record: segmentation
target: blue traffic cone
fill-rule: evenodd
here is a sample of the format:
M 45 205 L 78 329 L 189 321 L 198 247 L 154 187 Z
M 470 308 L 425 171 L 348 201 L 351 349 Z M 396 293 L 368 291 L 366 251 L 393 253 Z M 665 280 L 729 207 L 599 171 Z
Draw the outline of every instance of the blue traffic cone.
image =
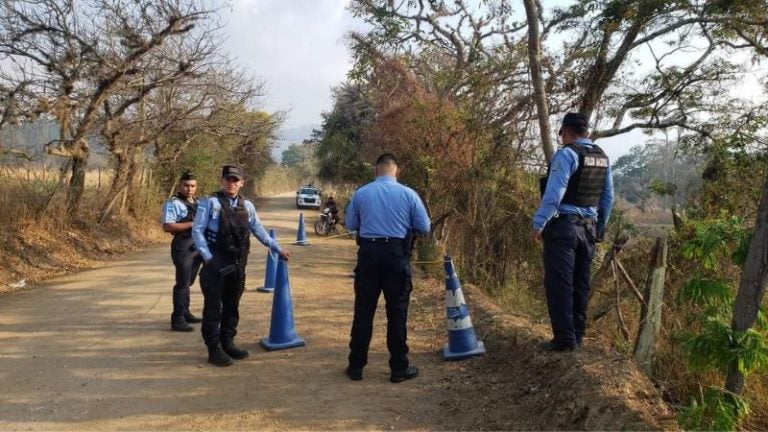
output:
M 257 288 L 257 291 L 268 293 L 274 292 L 275 288 L 276 279 L 277 261 L 277 255 L 268 249 L 267 251 L 266 268 L 265 272 L 264 285 L 261 287 Z M 272 239 L 276 239 L 276 233 L 274 229 L 270 229 L 269 234 Z
M 293 244 L 301 246 L 308 246 L 309 242 L 306 235 L 303 213 L 300 213 L 298 229 L 296 242 Z
M 444 267 L 446 274 L 446 301 L 448 336 L 448 341 L 443 350 L 443 356 L 445 360 L 459 360 L 482 355 L 486 352 L 483 342 L 478 340 L 472 325 L 468 307 L 463 296 L 459 279 L 454 269 L 451 256 L 444 256 Z
M 272 310 L 269 334 L 268 338 L 261 339 L 260 343 L 266 350 L 270 351 L 297 347 L 305 345 L 305 340 L 299 337 L 295 330 L 293 311 L 288 274 L 287 262 L 284 258 L 280 257 L 277 264 L 277 272 L 275 292 L 273 297 Z

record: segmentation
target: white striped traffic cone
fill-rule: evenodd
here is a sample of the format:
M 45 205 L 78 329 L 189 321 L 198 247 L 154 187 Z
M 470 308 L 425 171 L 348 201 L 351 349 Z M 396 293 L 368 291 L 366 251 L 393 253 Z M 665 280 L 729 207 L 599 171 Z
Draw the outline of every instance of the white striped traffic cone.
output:
M 444 256 L 444 267 L 446 274 L 446 302 L 448 337 L 448 341 L 443 350 L 443 356 L 445 360 L 460 360 L 477 356 L 481 356 L 486 352 L 483 342 L 477 339 L 471 320 L 468 307 L 466 303 L 461 289 L 461 285 L 450 256 Z

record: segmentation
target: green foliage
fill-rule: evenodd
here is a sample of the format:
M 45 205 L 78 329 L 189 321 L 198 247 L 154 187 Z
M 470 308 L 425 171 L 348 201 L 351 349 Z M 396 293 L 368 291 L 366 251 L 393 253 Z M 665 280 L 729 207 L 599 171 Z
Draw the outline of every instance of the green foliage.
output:
M 294 167 L 298 165 L 306 159 L 308 155 L 306 153 L 304 147 L 300 144 L 295 143 L 290 145 L 287 149 L 282 152 L 281 165 L 287 167 Z
M 672 183 L 660 181 L 656 179 L 652 179 L 649 186 L 652 192 L 660 196 L 665 196 L 674 195 L 677 190 L 677 186 Z
M 732 332 L 729 325 L 721 317 L 704 315 L 700 320 L 701 324 L 700 332 L 695 334 L 685 334 L 682 338 L 683 349 L 686 354 L 686 360 L 689 367 L 695 371 L 706 371 L 714 368 L 725 374 L 734 358 L 734 354 L 730 347 L 733 341 Z
M 729 257 L 733 264 L 740 265 L 744 263 L 749 245 L 750 233 L 745 226 L 744 219 L 740 217 L 722 215 L 720 219 L 694 222 L 695 236 L 692 240 L 683 245 L 682 253 L 685 258 L 694 259 L 701 263 L 704 269 L 714 271 L 719 269 L 721 260 Z
M 689 366 L 695 371 L 704 371 L 714 368 L 725 375 L 732 364 L 736 364 L 740 372 L 745 375 L 758 371 L 765 371 L 768 367 L 768 347 L 765 334 L 753 329 L 742 332 L 733 331 L 728 323 L 717 317 L 704 316 L 700 334 L 686 335 L 683 339 L 683 348 L 686 353 Z
M 205 130 L 187 130 L 174 134 L 169 134 L 161 148 L 173 153 L 156 152 L 157 158 L 155 170 L 163 188 L 172 190 L 181 172 L 190 168 L 198 177 L 198 193 L 202 195 L 218 190 L 222 164 L 237 163 L 244 167 L 246 176 L 245 195 L 251 194 L 256 183 L 264 173 L 266 168 L 273 163 L 270 156 L 271 141 L 281 121 L 275 115 L 260 111 L 252 111 L 242 106 L 234 106 L 211 119 L 226 133 L 212 134 Z
M 315 152 L 319 167 L 319 177 L 324 180 L 333 182 L 359 184 L 371 179 L 373 175 L 372 165 L 365 160 L 361 152 L 364 135 L 367 131 L 373 119 L 373 113 L 363 86 L 349 83 L 345 83 L 333 91 L 334 106 L 331 112 L 322 113 L 323 121 L 321 130 L 316 133 L 315 138 L 320 141 Z
M 710 307 L 716 307 L 720 305 L 730 305 L 733 300 L 733 288 L 727 281 L 703 278 L 701 274 L 696 274 L 686 282 L 678 297 L 678 301 L 692 305 L 702 305 Z
M 679 294 L 678 301 L 686 307 L 688 321 L 695 330 L 683 333 L 680 338 L 687 365 L 694 372 L 716 371 L 725 376 L 734 364 L 743 375 L 768 370 L 768 340 L 766 333 L 764 310 L 760 312 L 757 326 L 744 332 L 732 330 L 730 320 L 733 313 L 734 289 L 731 282 L 718 276 L 728 264 L 739 266 L 743 265 L 750 235 L 742 218 L 723 214 L 719 219 L 694 222 L 693 238 L 681 245 L 683 257 L 695 260 L 696 267 Z M 685 428 L 696 430 L 733 430 L 748 411 L 747 401 L 718 389 L 709 389 L 681 412 L 681 422 Z
M 709 388 L 702 392 L 698 399 L 692 399 L 690 405 L 682 410 L 679 417 L 681 425 L 685 430 L 706 431 L 728 431 L 736 429 L 740 420 L 749 413 L 749 405 L 744 399 L 737 395 L 732 394 L 718 388 Z

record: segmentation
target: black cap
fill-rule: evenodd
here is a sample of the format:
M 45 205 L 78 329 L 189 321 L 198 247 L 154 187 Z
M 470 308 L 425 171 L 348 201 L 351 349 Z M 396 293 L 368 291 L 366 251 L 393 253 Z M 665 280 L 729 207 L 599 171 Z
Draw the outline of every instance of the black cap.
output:
M 244 174 L 242 167 L 235 165 L 224 165 L 222 171 L 222 178 L 233 177 L 238 178 L 236 179 L 243 180 Z
M 186 171 L 182 173 L 179 180 L 182 181 L 192 180 L 196 180 L 196 177 L 192 171 L 188 170 L 186 170 Z
M 563 127 L 567 127 L 588 129 L 589 127 L 588 119 L 586 115 L 582 113 L 573 112 L 569 112 L 564 116 L 562 124 Z

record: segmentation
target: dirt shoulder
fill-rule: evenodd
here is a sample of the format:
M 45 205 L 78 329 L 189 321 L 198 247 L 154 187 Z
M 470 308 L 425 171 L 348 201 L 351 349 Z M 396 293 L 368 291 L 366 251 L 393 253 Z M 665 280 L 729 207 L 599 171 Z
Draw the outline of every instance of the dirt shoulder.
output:
M 477 290 L 466 288 L 477 332 L 489 349 L 485 357 L 462 362 L 443 362 L 438 353 L 446 339 L 442 281 L 418 278 L 412 303 L 409 339 L 412 360 L 423 372 L 417 379 L 396 385 L 389 383 L 383 305 L 377 315 L 369 365 L 361 382 L 350 382 L 344 375 L 353 304 L 351 271 L 355 260 L 355 243 L 346 239 L 319 240 L 311 236 L 311 247 L 289 247 L 293 255 L 289 268 L 297 332 L 307 340 L 307 347 L 267 353 L 258 346 L 258 340 L 268 334 L 272 295 L 255 292 L 263 280 L 265 250 L 255 244 L 248 267 L 249 288 L 242 298 L 238 342 L 252 352 L 251 357 L 228 368 L 216 368 L 205 364 L 205 352 L 199 332 L 181 334 L 168 331 L 173 273 L 167 245 L 133 253 L 101 267 L 51 280 L 30 290 L 5 296 L 0 304 L 0 426 L 0 430 L 106 430 L 167 429 L 200 430 L 458 430 L 481 429 L 655 429 L 675 427 L 662 421 L 670 415 L 648 381 L 625 359 L 610 355 L 597 346 L 576 354 L 557 355 L 540 352 L 534 343 L 545 338 L 546 328 L 519 317 L 505 315 Z M 258 209 L 266 227 L 275 228 L 283 245 L 294 239 L 298 213 L 293 207 L 293 193 L 260 201 Z M 199 314 L 203 299 L 197 287 L 192 291 L 192 308 Z M 305 210 L 308 224 L 317 215 Z
M 48 226 L 30 224 L 23 227 L 17 232 L 10 233 L 0 232 L 0 260 L 3 270 L 0 274 L 0 295 L 29 288 L 48 279 L 86 269 L 97 267 L 108 261 L 116 259 L 128 252 L 160 244 L 168 240 L 168 235 L 162 232 L 158 223 L 149 223 L 127 218 L 113 218 L 102 224 L 93 225 L 83 222 L 77 222 L 63 226 L 55 226 L 58 221 L 50 221 Z

